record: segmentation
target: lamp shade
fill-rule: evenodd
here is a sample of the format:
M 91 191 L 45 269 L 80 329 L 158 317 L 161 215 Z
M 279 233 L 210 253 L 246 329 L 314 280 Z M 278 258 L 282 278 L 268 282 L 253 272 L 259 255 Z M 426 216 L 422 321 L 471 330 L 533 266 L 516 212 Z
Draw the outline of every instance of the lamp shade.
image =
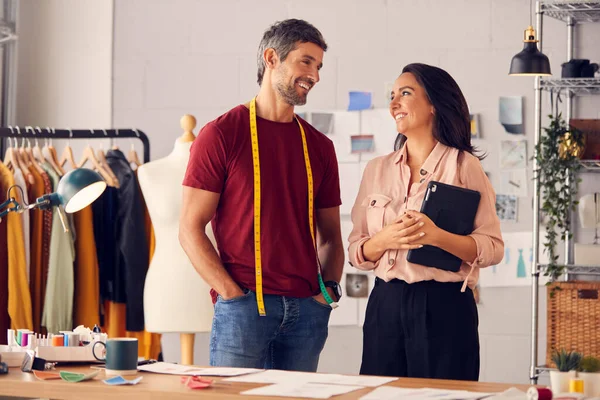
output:
M 512 76 L 550 76 L 551 72 L 550 63 L 548 57 L 538 50 L 537 44 L 537 40 L 535 40 L 535 32 L 530 25 L 525 32 L 524 45 L 523 50 L 517 54 L 512 58 L 509 73 Z
M 84 168 L 80 168 L 68 172 L 63 176 L 59 182 L 56 192 L 51 195 L 53 205 L 62 205 L 67 213 L 74 213 L 84 208 L 96 200 L 102 194 L 106 187 L 106 183 L 98 173 L 92 170 Z
M 548 57 L 539 51 L 535 42 L 526 42 L 522 51 L 515 55 L 512 59 L 510 67 L 509 75 L 543 76 L 547 76 L 551 75 L 550 63 Z

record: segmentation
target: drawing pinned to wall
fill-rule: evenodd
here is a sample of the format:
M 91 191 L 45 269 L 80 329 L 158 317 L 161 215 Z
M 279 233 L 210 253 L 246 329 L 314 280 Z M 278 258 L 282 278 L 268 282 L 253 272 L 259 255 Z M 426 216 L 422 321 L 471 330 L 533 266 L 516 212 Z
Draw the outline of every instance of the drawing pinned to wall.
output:
M 480 139 L 481 135 L 479 123 L 479 114 L 470 114 L 470 121 L 471 137 L 476 139 Z
M 517 222 L 517 215 L 518 199 L 515 195 L 510 195 L 496 194 L 496 212 L 501 222 Z
M 356 154 L 373 152 L 375 150 L 374 141 L 374 135 L 353 135 L 350 137 L 351 141 L 351 153 Z
M 348 111 L 355 111 L 364 110 L 372 108 L 372 92 L 350 91 L 349 94 L 349 100 Z
M 518 249 L 519 257 L 517 265 L 517 278 L 525 278 L 527 275 L 525 263 L 523 256 L 523 250 L 524 249 L 520 248 Z
M 319 131 L 324 134 L 329 134 L 333 133 L 333 128 L 334 130 L 333 123 L 334 119 L 332 113 L 313 112 L 311 115 L 311 125 Z
M 507 140 L 505 141 L 501 141 L 500 167 L 504 169 L 526 168 L 527 164 L 527 141 L 525 140 L 513 141 Z
M 480 269 L 480 286 L 485 287 L 524 286 L 531 284 L 530 273 L 533 261 L 533 236 L 532 232 L 513 232 L 509 233 L 503 233 L 504 247 L 504 256 L 499 264 L 490 268 L 484 268 Z M 547 258 L 540 248 L 540 263 L 547 263 Z M 540 285 L 544 285 L 547 281 L 547 277 L 540 277 Z
M 516 169 L 518 170 L 502 171 L 500 173 L 500 184 L 498 188 L 497 193 L 505 195 L 511 195 L 519 197 L 528 197 L 528 184 L 527 173 L 526 169 Z
M 499 121 L 504 127 L 507 133 L 514 134 L 524 134 L 523 113 L 523 97 L 519 96 L 512 96 L 508 97 L 499 97 Z
M 358 274 L 346 273 L 346 285 L 345 289 L 346 293 L 349 297 L 353 297 L 364 298 L 368 297 L 369 290 L 368 277 L 366 274 Z

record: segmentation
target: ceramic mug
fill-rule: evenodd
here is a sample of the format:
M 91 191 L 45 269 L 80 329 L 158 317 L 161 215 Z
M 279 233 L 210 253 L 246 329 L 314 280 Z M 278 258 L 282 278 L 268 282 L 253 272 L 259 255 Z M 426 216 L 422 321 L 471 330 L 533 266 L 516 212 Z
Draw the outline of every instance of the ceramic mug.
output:
M 92 349 L 93 356 L 99 361 L 104 361 L 106 364 L 106 375 L 134 375 L 137 373 L 138 355 L 138 339 L 134 338 L 114 338 L 106 340 L 106 343 L 102 342 L 95 342 Z M 105 347 L 104 353 L 105 357 L 101 358 L 96 355 L 96 345 L 101 345 Z

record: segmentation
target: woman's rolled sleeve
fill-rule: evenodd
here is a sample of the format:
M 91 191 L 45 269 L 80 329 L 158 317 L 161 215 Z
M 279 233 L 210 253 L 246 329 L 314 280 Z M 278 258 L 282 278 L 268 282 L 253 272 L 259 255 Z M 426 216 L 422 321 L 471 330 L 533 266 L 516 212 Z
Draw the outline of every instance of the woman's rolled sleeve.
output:
M 477 257 L 470 262 L 467 262 L 468 265 L 482 268 L 499 264 L 503 257 L 504 248 L 503 239 L 484 234 L 471 234 L 470 236 L 475 240 L 477 248 Z
M 363 237 L 354 242 L 350 241 L 349 254 L 350 264 L 358 269 L 363 270 L 372 270 L 376 268 L 379 262 L 372 262 L 365 259 L 362 247 L 371 237 Z
M 475 259 L 466 263 L 472 266 L 482 268 L 499 264 L 503 258 L 504 252 L 504 245 L 501 233 L 500 222 L 496 213 L 495 202 L 496 197 L 495 192 L 478 159 L 471 156 L 467 160 L 464 165 L 464 169 L 462 175 L 465 179 L 466 188 L 480 192 L 481 197 L 474 225 L 474 230 L 469 236 L 473 238 L 476 243 L 477 251 L 477 255 Z
M 352 266 L 362 270 L 372 270 L 376 268 L 379 262 L 370 262 L 364 258 L 363 246 L 370 238 L 368 230 L 365 200 L 369 189 L 368 187 L 370 180 L 366 178 L 371 174 L 371 162 L 365 168 L 357 196 L 351 212 L 351 218 L 353 225 L 353 229 L 348 238 L 349 244 L 349 261 Z

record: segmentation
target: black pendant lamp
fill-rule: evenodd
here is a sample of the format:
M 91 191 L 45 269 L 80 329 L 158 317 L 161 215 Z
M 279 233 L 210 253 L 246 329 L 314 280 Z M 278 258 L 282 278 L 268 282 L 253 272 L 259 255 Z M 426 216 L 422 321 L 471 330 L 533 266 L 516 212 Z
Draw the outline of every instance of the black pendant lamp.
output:
M 509 76 L 550 76 L 551 74 L 550 63 L 548 57 L 538 50 L 537 45 L 538 40 L 535 37 L 535 31 L 532 25 L 532 14 L 531 10 L 532 6 L 532 1 L 530 0 L 529 10 L 530 18 L 530 24 L 524 34 L 524 46 L 522 51 L 515 55 L 512 59 L 509 72 Z
M 548 57 L 538 50 L 537 45 L 537 41 L 535 38 L 535 32 L 532 26 L 530 26 L 525 30 L 524 45 L 523 50 L 514 56 L 511 62 L 509 74 L 511 76 L 550 76 L 551 74 L 550 63 Z

